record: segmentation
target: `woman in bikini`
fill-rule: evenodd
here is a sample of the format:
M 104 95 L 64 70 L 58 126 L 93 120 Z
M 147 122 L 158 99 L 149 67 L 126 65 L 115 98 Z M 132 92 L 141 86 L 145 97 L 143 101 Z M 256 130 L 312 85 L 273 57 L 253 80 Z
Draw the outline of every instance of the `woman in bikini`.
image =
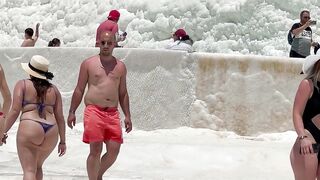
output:
M 16 83 L 13 94 L 13 104 L 6 118 L 4 131 L 2 139 L 4 143 L 8 137 L 7 133 L 18 117 L 21 110 L 20 122 L 17 133 L 17 149 L 20 161 L 23 171 L 23 180 L 29 180 L 42 179 L 43 175 L 42 166 L 44 162 L 56 146 L 60 135 L 60 141 L 58 147 L 59 156 L 64 155 L 66 150 L 65 139 L 65 121 L 63 115 L 62 102 L 61 95 L 57 88 L 48 81 L 53 78 L 53 74 L 48 71 L 49 61 L 43 57 L 35 54 L 31 59 L 29 63 L 22 63 L 22 68 L 30 75 L 30 79 L 21 80 Z

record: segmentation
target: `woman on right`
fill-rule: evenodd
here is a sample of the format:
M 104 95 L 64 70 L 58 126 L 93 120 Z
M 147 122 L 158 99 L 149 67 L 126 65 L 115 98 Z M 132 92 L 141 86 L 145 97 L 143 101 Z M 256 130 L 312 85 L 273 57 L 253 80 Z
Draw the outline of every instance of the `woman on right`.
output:
M 320 179 L 319 156 L 320 130 L 320 55 L 310 55 L 306 57 L 302 70 L 305 75 L 306 73 L 306 78 L 301 81 L 296 94 L 293 107 L 293 121 L 295 129 L 297 134 L 297 138 L 292 148 L 290 155 L 290 159 L 295 178 L 295 180 L 313 180 Z

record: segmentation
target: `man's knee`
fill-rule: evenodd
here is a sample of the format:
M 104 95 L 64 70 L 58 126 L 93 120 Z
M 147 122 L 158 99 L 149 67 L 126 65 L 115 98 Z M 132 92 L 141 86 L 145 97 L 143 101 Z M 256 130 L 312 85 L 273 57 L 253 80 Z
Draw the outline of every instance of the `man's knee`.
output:
M 100 157 L 102 150 L 102 144 L 98 143 L 92 143 L 94 144 L 90 144 L 90 155 L 93 156 L 99 156 Z

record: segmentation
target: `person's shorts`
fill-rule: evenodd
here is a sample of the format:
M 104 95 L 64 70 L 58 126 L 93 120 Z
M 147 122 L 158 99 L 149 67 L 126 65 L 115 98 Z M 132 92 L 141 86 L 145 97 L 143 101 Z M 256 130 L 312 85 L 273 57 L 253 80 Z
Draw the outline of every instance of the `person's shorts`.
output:
M 99 142 L 114 141 L 119 143 L 123 143 L 121 123 L 119 113 L 117 107 L 108 107 L 104 108 L 94 105 L 87 105 L 84 112 L 84 125 L 83 142 L 88 143 L 95 142 Z

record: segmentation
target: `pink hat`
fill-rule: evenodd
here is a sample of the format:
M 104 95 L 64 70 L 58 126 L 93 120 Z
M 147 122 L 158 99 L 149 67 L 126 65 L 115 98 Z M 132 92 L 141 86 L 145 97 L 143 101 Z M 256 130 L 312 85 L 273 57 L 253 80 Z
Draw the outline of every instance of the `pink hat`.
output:
M 188 34 L 184 31 L 186 30 L 180 29 L 178 29 L 174 34 L 178 37 L 180 38 L 185 36 Z
M 119 20 L 120 16 L 120 15 L 119 11 L 115 10 L 111 10 L 109 13 L 108 19 L 113 20 Z

